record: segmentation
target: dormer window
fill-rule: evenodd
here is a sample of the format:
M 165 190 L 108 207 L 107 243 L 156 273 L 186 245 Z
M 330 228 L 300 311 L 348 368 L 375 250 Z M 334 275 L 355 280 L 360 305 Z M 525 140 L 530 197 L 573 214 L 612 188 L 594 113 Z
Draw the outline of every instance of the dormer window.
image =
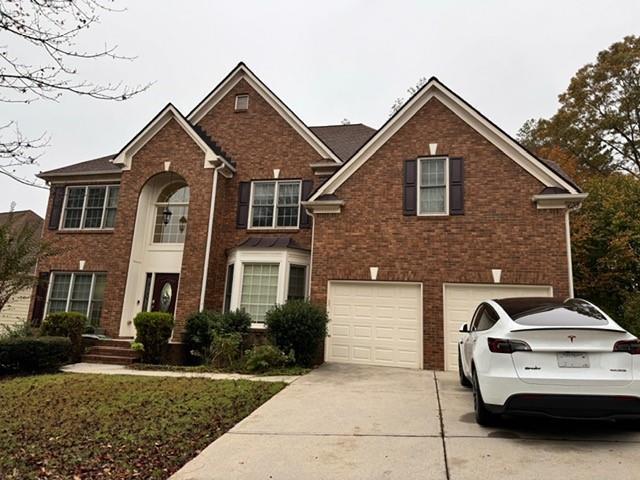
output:
M 250 228 L 298 228 L 299 224 L 299 218 L 301 182 L 297 180 L 289 181 L 257 181 L 252 183 L 250 221 Z
M 236 95 L 235 100 L 235 111 L 244 111 L 248 110 L 249 100 L 249 95 L 247 94 L 239 94 L 241 95 Z

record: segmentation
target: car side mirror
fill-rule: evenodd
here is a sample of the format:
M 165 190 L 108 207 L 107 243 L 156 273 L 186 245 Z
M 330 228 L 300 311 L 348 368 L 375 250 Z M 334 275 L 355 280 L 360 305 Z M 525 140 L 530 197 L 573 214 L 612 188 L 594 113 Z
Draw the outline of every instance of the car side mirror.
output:
M 463 324 L 459 330 L 460 333 L 468 333 L 469 331 L 467 323 Z

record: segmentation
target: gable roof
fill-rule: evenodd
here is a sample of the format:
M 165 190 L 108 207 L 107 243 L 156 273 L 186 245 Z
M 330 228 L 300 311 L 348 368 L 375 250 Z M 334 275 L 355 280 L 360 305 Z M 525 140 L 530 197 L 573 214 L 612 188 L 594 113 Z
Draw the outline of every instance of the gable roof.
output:
M 220 161 L 228 167 L 231 171 L 235 170 L 230 161 L 224 157 L 222 149 L 201 129 L 196 130 L 192 124 L 185 118 L 173 104 L 168 103 L 138 134 L 125 145 L 122 149 L 111 161 L 116 165 L 121 165 L 123 170 L 129 170 L 131 166 L 132 157 L 171 120 L 175 120 L 178 124 L 194 141 L 202 150 L 205 155 L 205 168 L 211 168 L 214 161 Z
M 269 103 L 294 130 L 301 136 L 324 158 L 331 159 L 337 163 L 341 163 L 339 156 L 320 140 L 316 134 L 265 85 L 244 63 L 240 62 L 187 116 L 188 121 L 193 124 L 197 124 L 237 83 L 243 79 Z
M 28 226 L 36 231 L 41 231 L 44 223 L 44 219 L 31 210 L 24 210 L 20 211 L 0 212 L 0 225 L 4 225 L 11 220 L 13 221 L 13 228 L 20 229 Z
M 115 154 L 105 156 L 69 165 L 39 173 L 37 177 L 45 179 L 56 177 L 78 175 L 116 174 L 121 173 L 121 168 L 110 161 L 115 157 Z
M 309 127 L 311 131 L 331 149 L 339 158 L 343 162 L 347 161 L 374 134 L 377 133 L 375 129 L 361 123 L 356 124 L 344 124 L 338 125 L 316 126 Z
M 447 87 L 435 77 L 431 77 L 394 115 L 390 117 L 372 137 L 324 183 L 313 194 L 308 201 L 315 201 L 324 195 L 333 194 L 356 171 L 432 98 L 436 98 L 470 126 L 547 187 L 560 187 L 572 194 L 581 192 L 580 188 L 572 181 L 568 181 L 566 174 L 559 174 L 559 167 L 553 168 L 551 164 L 535 156 L 505 132 L 463 99 Z

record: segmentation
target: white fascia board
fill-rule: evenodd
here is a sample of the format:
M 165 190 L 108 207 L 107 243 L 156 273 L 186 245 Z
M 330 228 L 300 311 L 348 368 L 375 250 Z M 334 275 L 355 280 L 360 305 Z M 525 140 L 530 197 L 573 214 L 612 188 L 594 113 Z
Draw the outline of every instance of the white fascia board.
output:
M 236 68 L 221 84 L 217 86 L 197 108 L 188 116 L 188 120 L 194 124 L 196 124 L 224 97 L 235 87 L 240 80 L 245 79 L 253 89 L 259 93 L 271 107 L 275 109 L 286 122 L 302 137 L 313 147 L 316 152 L 324 158 L 329 158 L 338 164 L 342 163 L 340 159 L 275 95 L 244 65 L 240 64 Z
M 440 101 L 455 114 L 543 184 L 548 187 L 559 186 L 572 193 L 579 193 L 575 188 L 546 166 L 494 125 L 487 119 L 472 108 L 435 79 L 431 79 L 402 109 L 394 118 L 374 135 L 355 155 L 345 166 L 323 184 L 310 199 L 312 201 L 325 194 L 332 194 L 378 150 L 395 134 L 429 101 L 434 97 Z
M 573 208 L 580 205 L 583 200 L 587 198 L 588 193 L 578 193 L 574 194 L 541 194 L 532 196 L 532 201 L 535 202 L 538 209 L 550 209 Z
M 192 139 L 205 155 L 204 160 L 204 168 L 214 168 L 214 165 L 221 162 L 227 166 L 231 171 L 235 171 L 234 167 L 229 164 L 227 160 L 215 153 L 194 130 L 192 126 L 188 123 L 179 111 L 172 104 L 168 104 L 156 117 L 152 122 L 148 125 L 137 135 L 127 145 L 111 162 L 117 165 L 122 165 L 122 170 L 130 170 L 133 156 L 163 128 L 167 125 L 170 120 L 174 119 Z

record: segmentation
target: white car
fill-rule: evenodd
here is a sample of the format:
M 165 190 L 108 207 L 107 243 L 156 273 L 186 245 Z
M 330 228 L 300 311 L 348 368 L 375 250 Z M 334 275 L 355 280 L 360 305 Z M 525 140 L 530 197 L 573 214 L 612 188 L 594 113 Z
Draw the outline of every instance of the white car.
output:
M 460 330 L 463 334 L 458 346 L 460 384 L 473 388 L 476 421 L 482 425 L 489 425 L 501 414 L 528 414 L 567 418 L 640 418 L 640 340 L 621 327 L 596 306 L 584 300 L 576 299 L 561 300 L 550 298 L 508 298 L 482 302 L 475 312 L 470 325 L 464 324 Z

